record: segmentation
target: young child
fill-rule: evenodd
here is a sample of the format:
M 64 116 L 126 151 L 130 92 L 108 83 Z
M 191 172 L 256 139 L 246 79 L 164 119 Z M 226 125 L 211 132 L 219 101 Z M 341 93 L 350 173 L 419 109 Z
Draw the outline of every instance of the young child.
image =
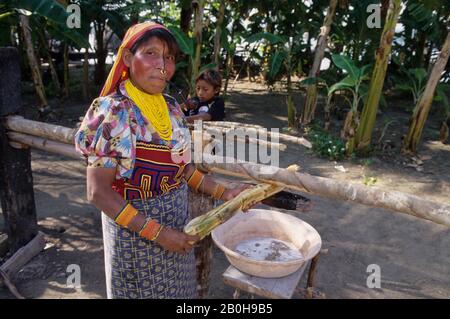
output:
M 201 73 L 196 80 L 196 96 L 190 99 L 182 105 L 188 123 L 194 123 L 195 120 L 212 121 L 222 121 L 225 116 L 224 100 L 218 96 L 220 92 L 222 81 L 221 77 L 218 71 L 212 69 L 208 69 Z

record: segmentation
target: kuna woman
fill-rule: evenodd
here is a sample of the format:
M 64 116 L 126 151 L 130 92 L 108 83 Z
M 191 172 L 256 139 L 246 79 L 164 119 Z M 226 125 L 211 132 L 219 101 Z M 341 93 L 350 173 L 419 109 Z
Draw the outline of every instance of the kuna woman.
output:
M 198 171 L 190 161 L 189 135 L 181 109 L 174 99 L 162 93 L 175 71 L 175 61 L 178 49 L 175 39 L 164 26 L 151 22 L 145 22 L 133 26 L 128 30 L 119 49 L 117 57 L 99 97 L 91 104 L 75 137 L 76 149 L 87 157 L 87 199 L 102 211 L 102 216 L 107 294 L 108 298 L 196 298 L 196 285 L 195 262 L 192 246 L 199 237 L 186 235 L 182 230 L 187 222 L 187 187 L 223 200 L 230 200 L 245 188 L 230 190 L 215 182 L 213 178 Z

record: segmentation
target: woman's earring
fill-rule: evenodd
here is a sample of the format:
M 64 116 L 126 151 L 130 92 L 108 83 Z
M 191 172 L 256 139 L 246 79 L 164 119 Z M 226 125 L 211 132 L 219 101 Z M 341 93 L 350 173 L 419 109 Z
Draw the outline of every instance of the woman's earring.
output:
M 162 69 L 160 71 L 161 75 L 166 75 L 167 73 L 167 71 Z

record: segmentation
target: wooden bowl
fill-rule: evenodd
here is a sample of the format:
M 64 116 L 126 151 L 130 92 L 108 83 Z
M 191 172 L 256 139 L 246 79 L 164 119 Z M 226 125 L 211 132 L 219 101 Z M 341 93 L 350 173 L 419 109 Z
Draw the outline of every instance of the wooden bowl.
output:
M 280 278 L 291 274 L 298 270 L 303 264 L 314 257 L 320 251 L 321 245 L 321 238 L 317 231 L 309 224 L 293 216 L 276 211 L 259 209 L 252 209 L 245 213 L 239 212 L 230 219 L 212 231 L 212 238 L 215 243 L 225 254 L 229 262 L 236 268 L 245 273 L 255 276 L 266 278 Z M 262 237 L 267 237 L 293 244 L 301 253 L 303 257 L 298 259 L 282 261 L 262 260 L 258 260 L 247 257 L 235 251 L 237 245 L 241 242 Z

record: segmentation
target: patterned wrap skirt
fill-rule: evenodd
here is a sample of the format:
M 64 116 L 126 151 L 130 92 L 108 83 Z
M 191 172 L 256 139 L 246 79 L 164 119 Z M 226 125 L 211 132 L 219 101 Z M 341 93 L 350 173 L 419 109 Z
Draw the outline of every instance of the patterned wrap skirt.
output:
M 189 299 L 197 297 L 196 285 L 196 270 L 195 259 L 193 250 L 186 254 L 169 252 L 156 243 L 147 240 L 141 237 L 136 233 L 128 230 L 118 225 L 102 212 L 102 218 L 105 260 L 105 266 L 107 293 L 107 298 L 146 299 Z M 187 185 L 185 184 L 179 189 L 173 190 L 166 194 L 148 199 L 136 199 L 129 202 L 145 216 L 156 220 L 167 227 L 173 228 L 181 231 L 188 221 L 187 200 Z

